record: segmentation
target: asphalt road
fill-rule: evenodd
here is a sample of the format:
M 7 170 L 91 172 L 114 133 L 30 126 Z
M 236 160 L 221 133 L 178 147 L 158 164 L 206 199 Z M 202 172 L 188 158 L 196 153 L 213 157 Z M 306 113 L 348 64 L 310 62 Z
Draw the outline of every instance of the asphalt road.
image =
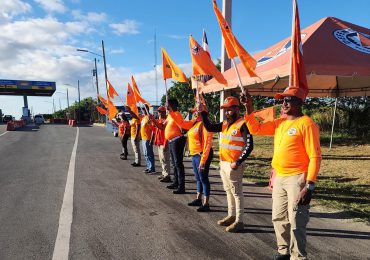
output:
M 79 127 L 79 134 L 75 170 L 73 204 L 73 217 L 69 247 L 69 259 L 270 259 L 275 252 L 275 241 L 271 218 L 271 195 L 268 189 L 245 183 L 244 187 L 246 220 L 244 233 L 235 234 L 227 233 L 215 223 L 227 214 L 226 199 L 217 170 L 211 170 L 212 191 L 211 200 L 212 213 L 198 213 L 186 204 L 195 197 L 195 187 L 190 162 L 185 162 L 187 195 L 174 195 L 154 176 L 148 176 L 141 172 L 145 168 L 134 168 L 130 166 L 132 154 L 127 162 L 119 159 L 120 143 L 101 127 Z M 9 132 L 0 138 L 0 259 L 51 259 L 53 254 L 71 155 L 77 132 L 76 128 L 59 125 L 43 125 L 39 128 L 29 127 L 22 131 Z M 308 231 L 308 250 L 310 259 L 369 259 L 370 251 L 370 227 L 347 219 L 341 213 L 331 213 L 321 209 L 313 209 Z

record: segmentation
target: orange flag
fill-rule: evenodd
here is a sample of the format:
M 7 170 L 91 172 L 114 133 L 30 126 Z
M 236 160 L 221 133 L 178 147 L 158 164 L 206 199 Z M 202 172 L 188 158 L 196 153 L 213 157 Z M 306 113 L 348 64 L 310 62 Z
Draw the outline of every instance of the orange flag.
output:
M 99 100 L 101 101 L 103 105 L 107 108 L 107 100 L 105 99 L 100 95 L 98 95 Z
M 130 78 L 132 79 L 133 91 L 135 98 L 136 102 L 142 102 L 144 104 L 148 104 L 150 107 L 150 103 L 147 101 L 142 97 L 138 87 L 133 76 Z
M 115 98 L 113 97 L 115 96 L 119 96 L 118 94 L 112 85 L 109 80 L 107 80 L 108 90 L 108 97 L 111 99 Z
M 138 111 L 137 104 L 134 94 L 134 92 L 130 84 L 128 82 L 127 90 L 126 101 L 126 105 L 130 107 L 131 111 L 138 115 Z
M 241 62 L 248 73 L 252 77 L 258 77 L 255 71 L 256 66 L 257 62 L 241 45 L 233 34 L 227 22 L 221 13 L 218 8 L 215 0 L 213 0 L 213 6 L 222 34 L 225 43 L 225 47 L 228 57 L 231 59 L 238 56 Z
M 117 108 L 115 106 L 110 99 L 108 99 L 107 104 L 108 112 L 108 116 L 109 120 L 112 120 L 118 112 Z
M 190 51 L 192 59 L 192 65 L 193 75 L 212 75 L 218 82 L 222 84 L 227 85 L 227 82 L 220 71 L 217 68 L 207 53 L 199 44 L 191 35 L 189 40 L 190 46 Z
M 162 60 L 163 76 L 163 80 L 165 80 L 169 78 L 172 78 L 177 81 L 182 82 L 188 82 L 188 80 L 186 76 L 181 70 L 171 59 L 168 55 L 164 48 L 162 48 Z
M 303 99 L 307 96 L 308 92 L 308 86 L 305 69 L 301 39 L 300 23 L 297 2 L 296 0 L 293 0 L 293 20 L 292 24 L 291 55 L 291 61 L 289 85 L 289 88 L 297 89 L 297 96 Z
M 253 112 L 256 118 L 257 117 L 260 121 L 264 122 L 267 122 L 272 121 L 276 119 L 276 106 L 273 106 L 269 107 L 256 111 Z
M 105 108 L 100 107 L 97 105 L 96 104 L 96 108 L 99 113 L 103 115 L 106 115 L 108 113 L 107 110 L 103 109 Z

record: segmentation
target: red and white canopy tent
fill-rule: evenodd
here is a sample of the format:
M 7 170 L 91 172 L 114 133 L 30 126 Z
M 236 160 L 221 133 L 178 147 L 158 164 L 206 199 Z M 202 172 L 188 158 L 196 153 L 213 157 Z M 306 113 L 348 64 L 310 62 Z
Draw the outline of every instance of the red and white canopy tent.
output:
M 330 147 L 331 148 L 335 117 L 337 98 L 347 96 L 370 96 L 370 29 L 366 28 L 332 17 L 326 17 L 309 26 L 301 31 L 302 46 L 309 90 L 308 97 L 335 97 L 336 99 L 333 117 L 333 124 L 331 136 Z M 260 78 L 253 78 L 248 75 L 242 64 L 237 64 L 240 74 L 242 83 L 251 95 L 269 96 L 273 96 L 277 93 L 281 93 L 289 85 L 290 65 L 290 55 L 291 37 L 289 37 L 253 56 L 257 61 L 257 66 L 256 71 Z M 214 79 L 207 81 L 201 88 L 201 92 L 206 93 L 237 88 L 239 83 L 235 70 L 232 68 L 222 73 L 229 83 L 226 87 L 218 82 Z
M 326 17 L 309 26 L 301 31 L 304 59 L 309 89 L 308 97 L 330 97 L 353 96 L 370 96 L 370 29 L 349 23 L 333 17 Z M 242 82 L 251 95 L 272 96 L 277 93 L 282 92 L 288 85 L 290 69 L 290 43 L 291 37 L 289 37 L 253 56 L 258 61 L 256 71 L 260 78 L 250 78 L 241 63 L 237 65 L 241 76 Z M 227 86 L 220 84 L 213 78 L 202 86 L 202 92 L 207 93 L 236 88 L 238 85 L 238 80 L 234 69 L 230 69 L 223 73 L 228 82 Z

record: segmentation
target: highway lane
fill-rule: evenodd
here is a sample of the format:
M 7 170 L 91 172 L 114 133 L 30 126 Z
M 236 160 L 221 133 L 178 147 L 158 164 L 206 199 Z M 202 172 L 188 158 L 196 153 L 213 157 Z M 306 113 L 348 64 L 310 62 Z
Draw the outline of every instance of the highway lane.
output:
M 271 219 L 271 194 L 268 189 L 247 183 L 244 184 L 246 221 L 245 232 L 238 234 L 226 233 L 223 228 L 216 225 L 216 221 L 227 214 L 226 199 L 217 170 L 211 171 L 212 190 L 211 201 L 212 213 L 198 213 L 186 204 L 195 197 L 195 185 L 190 163 L 188 159 L 185 164 L 188 194 L 182 195 L 174 195 L 154 176 L 148 176 L 141 172 L 145 168 L 132 168 L 130 164 L 133 156 L 129 156 L 129 161 L 119 160 L 120 146 L 118 138 L 114 138 L 101 127 L 80 127 L 76 161 L 72 227 L 69 254 L 69 259 L 270 259 L 275 252 L 275 241 Z M 37 129 L 28 129 L 22 132 L 11 132 L 0 138 L 0 162 L 6 166 L 0 169 L 0 194 L 1 198 L 0 219 L 0 259 L 51 259 L 58 228 L 59 215 L 63 197 L 69 162 L 77 129 L 68 126 L 44 125 Z M 311 259 L 367 259 L 369 254 L 370 228 L 363 224 L 340 219 L 343 215 L 329 212 L 325 210 L 313 209 L 308 231 L 308 251 Z M 45 153 L 47 157 L 39 156 Z
M 21 130 L 9 132 L 5 135 L 0 137 L 0 196 L 1 200 L 0 213 L 0 259 L 51 259 L 53 251 L 58 225 L 59 214 L 66 180 L 66 174 L 72 149 L 76 129 L 54 125 L 43 125 L 38 128 L 29 126 Z

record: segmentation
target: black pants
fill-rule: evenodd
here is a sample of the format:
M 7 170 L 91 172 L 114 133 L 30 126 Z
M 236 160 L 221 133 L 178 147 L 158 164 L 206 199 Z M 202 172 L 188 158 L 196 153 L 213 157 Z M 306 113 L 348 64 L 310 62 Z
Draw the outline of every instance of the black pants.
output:
M 130 136 L 131 135 L 124 135 L 121 140 L 122 148 L 122 153 L 125 155 L 123 156 L 127 158 L 128 154 L 128 152 L 127 143 Z
M 185 175 L 183 161 L 184 149 L 186 141 L 186 138 L 183 136 L 171 142 L 170 141 L 169 146 L 172 164 L 174 169 L 174 178 L 173 185 L 178 187 L 179 190 L 185 190 Z

